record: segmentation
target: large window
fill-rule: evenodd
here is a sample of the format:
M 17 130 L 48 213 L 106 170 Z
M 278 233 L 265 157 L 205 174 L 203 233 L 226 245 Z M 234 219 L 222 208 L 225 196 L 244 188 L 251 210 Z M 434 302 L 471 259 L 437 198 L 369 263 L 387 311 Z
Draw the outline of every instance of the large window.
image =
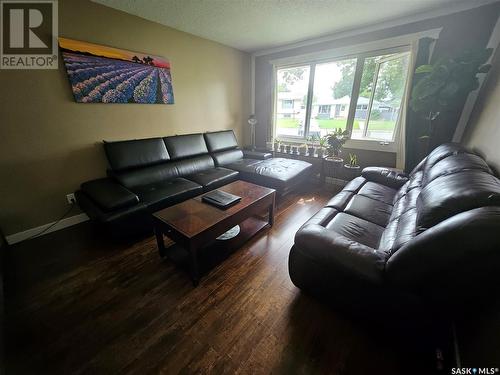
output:
M 348 129 L 352 139 L 392 142 L 398 129 L 401 105 L 404 99 L 410 54 L 409 47 L 400 47 L 380 53 L 372 52 L 332 61 L 318 61 L 297 66 L 278 68 L 276 79 L 277 88 L 274 119 L 275 123 L 275 136 L 285 138 L 304 138 L 310 136 L 323 136 L 335 128 Z

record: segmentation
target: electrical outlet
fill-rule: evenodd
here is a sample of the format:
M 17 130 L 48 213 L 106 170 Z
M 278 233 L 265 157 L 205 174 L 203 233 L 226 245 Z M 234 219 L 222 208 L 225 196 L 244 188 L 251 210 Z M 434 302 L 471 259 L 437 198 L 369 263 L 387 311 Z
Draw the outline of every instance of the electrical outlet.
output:
M 66 195 L 66 196 L 68 204 L 72 204 L 76 203 L 76 199 L 74 193 L 73 193 Z

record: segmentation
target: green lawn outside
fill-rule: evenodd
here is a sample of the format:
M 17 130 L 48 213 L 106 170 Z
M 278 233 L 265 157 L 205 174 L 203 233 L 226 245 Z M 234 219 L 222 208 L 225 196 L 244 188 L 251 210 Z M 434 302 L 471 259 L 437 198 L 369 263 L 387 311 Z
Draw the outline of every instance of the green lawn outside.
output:
M 346 119 L 319 119 L 317 120 L 321 129 L 330 129 L 339 128 L 345 129 L 346 125 Z M 390 131 L 394 129 L 395 123 L 391 121 L 377 120 L 370 120 L 370 130 L 385 130 Z M 277 126 L 280 128 L 299 128 L 299 120 L 295 119 L 277 119 Z M 360 129 L 358 120 L 354 120 L 353 129 Z
M 282 128 L 298 128 L 299 126 L 299 120 L 295 119 L 283 118 L 277 120 L 277 127 Z

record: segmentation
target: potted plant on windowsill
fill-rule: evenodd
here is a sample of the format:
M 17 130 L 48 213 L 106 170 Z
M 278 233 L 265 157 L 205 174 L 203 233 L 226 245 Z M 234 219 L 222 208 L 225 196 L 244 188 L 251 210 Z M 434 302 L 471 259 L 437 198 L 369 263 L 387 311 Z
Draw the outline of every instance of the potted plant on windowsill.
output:
M 284 143 L 280 143 L 280 152 L 285 153 L 285 151 L 286 145 Z
M 317 154 L 318 158 L 323 158 L 328 145 L 327 141 L 328 141 L 326 136 L 324 137 L 319 137 L 318 141 L 319 145 L 319 147 L 317 147 Z
M 307 151 L 308 145 L 304 143 L 305 144 L 301 144 L 298 148 L 298 150 L 299 154 L 303 156 L 306 155 Z
M 291 153 L 291 144 L 286 144 L 285 152 L 288 154 Z
M 280 145 L 281 141 L 277 138 L 275 139 L 274 140 L 274 151 L 277 152 L 280 150 Z
M 311 136 L 310 135 L 307 139 L 307 152 L 309 156 L 314 157 L 315 153 L 315 149 L 314 145 L 316 138 L 317 137 Z
M 360 169 L 360 165 L 359 167 L 358 162 L 357 155 L 355 154 L 351 154 L 350 152 L 349 157 L 349 163 L 344 165 L 346 167 L 344 168 L 353 169 Z
M 342 162 L 344 160 L 340 156 L 341 150 L 348 138 L 349 134 L 347 130 L 342 130 L 342 128 L 336 128 L 330 133 L 325 136 L 327 140 L 329 157 L 334 161 Z

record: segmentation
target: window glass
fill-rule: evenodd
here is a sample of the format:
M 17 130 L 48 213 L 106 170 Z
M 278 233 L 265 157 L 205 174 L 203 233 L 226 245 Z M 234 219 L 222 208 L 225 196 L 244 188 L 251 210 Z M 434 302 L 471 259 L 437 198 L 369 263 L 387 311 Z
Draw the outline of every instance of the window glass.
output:
M 349 109 L 350 99 L 351 98 L 357 59 L 350 59 L 319 64 L 316 65 L 315 69 L 313 93 L 308 136 L 323 136 L 330 132 L 335 128 L 346 128 Z
M 303 137 L 305 134 L 305 123 L 307 103 L 307 98 L 310 70 L 310 66 L 303 66 L 277 70 L 277 98 L 275 118 L 276 132 L 277 137 L 283 136 L 288 137 Z
M 409 53 L 386 55 L 365 58 L 364 64 L 351 137 L 354 139 L 368 139 L 388 141 L 393 141 L 402 102 L 406 83 L 409 58 Z

